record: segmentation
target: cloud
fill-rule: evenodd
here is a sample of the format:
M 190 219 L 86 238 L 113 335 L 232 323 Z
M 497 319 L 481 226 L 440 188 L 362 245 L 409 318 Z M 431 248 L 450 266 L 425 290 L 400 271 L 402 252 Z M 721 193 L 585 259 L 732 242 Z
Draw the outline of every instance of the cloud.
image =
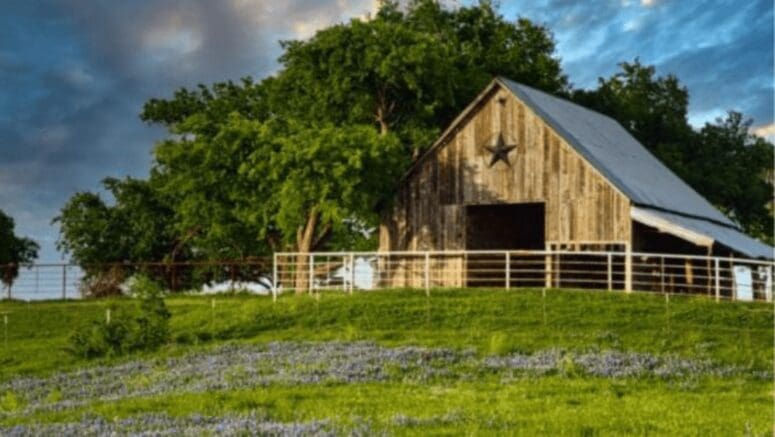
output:
M 178 87 L 238 78 L 249 75 L 260 78 L 273 73 L 278 68 L 279 40 L 309 37 L 322 27 L 366 16 L 377 9 L 377 0 L 294 0 L 279 2 L 260 0 L 117 1 L 103 0 L 65 0 L 9 1 L 0 15 L 0 81 L 7 92 L 0 93 L 0 207 L 16 218 L 20 231 L 43 242 L 43 261 L 59 258 L 53 247 L 57 230 L 48 223 L 68 198 L 79 190 L 99 190 L 99 182 L 104 176 L 146 175 L 151 161 L 151 146 L 164 135 L 160 128 L 144 125 L 137 116 L 148 98 L 169 96 Z M 578 87 L 594 87 L 597 77 L 613 74 L 617 62 L 641 57 L 642 62 L 656 64 L 660 74 L 676 73 L 690 89 L 692 121 L 697 123 L 733 108 L 755 118 L 756 126 L 772 125 L 772 6 L 770 2 L 679 2 L 624 0 L 581 2 L 574 0 L 537 0 L 533 2 L 503 2 L 502 11 L 510 20 L 520 15 L 545 24 L 554 31 L 565 70 Z
M 276 2 L 232 0 L 215 2 L 204 0 L 184 2 L 127 2 L 64 0 L 14 3 L 0 19 L 0 82 L 15 92 L 0 94 L 0 207 L 16 218 L 19 231 L 43 242 L 42 260 L 53 260 L 59 257 L 53 247 L 57 231 L 48 223 L 73 192 L 100 189 L 99 181 L 106 176 L 144 176 L 149 169 L 151 147 L 163 134 L 160 128 L 145 125 L 137 118 L 143 103 L 152 97 L 169 96 L 176 88 L 248 76 L 263 77 L 275 71 L 280 50 L 278 40 L 308 36 L 319 28 L 369 11 L 374 1 L 302 1 Z
M 640 58 L 641 62 L 657 66 L 658 75 L 675 74 L 690 91 L 690 121 L 698 126 L 731 109 L 742 111 L 758 123 L 765 123 L 773 119 L 772 103 L 773 87 L 773 7 L 770 1 L 756 1 L 740 3 L 723 1 L 697 2 L 628 1 L 586 2 L 573 2 L 566 0 L 544 0 L 518 5 L 505 5 L 504 10 L 506 17 L 520 15 L 545 24 L 554 31 L 564 69 L 576 87 L 587 88 L 596 86 L 597 78 L 611 76 L 617 69 L 617 63 Z
M 764 125 L 752 128 L 753 134 L 766 139 L 771 142 L 775 143 L 775 123 L 770 123 Z

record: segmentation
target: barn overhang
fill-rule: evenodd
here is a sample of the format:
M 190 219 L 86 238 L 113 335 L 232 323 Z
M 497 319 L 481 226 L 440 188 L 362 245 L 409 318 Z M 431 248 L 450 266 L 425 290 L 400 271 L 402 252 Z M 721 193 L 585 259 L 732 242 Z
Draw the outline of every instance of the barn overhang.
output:
M 635 221 L 690 242 L 696 245 L 711 248 L 715 242 L 747 257 L 773 259 L 774 255 L 771 247 L 755 239 L 736 229 L 707 220 L 640 206 L 631 206 L 631 218 Z

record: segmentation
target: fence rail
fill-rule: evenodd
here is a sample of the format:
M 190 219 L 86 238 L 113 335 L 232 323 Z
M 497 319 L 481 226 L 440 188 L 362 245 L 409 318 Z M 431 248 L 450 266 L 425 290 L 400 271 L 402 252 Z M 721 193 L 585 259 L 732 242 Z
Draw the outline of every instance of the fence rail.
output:
M 126 292 L 134 275 L 148 275 L 173 292 L 188 290 L 205 291 L 247 290 L 274 295 L 285 292 L 313 292 L 319 290 L 342 290 L 349 292 L 390 288 L 413 288 L 427 291 L 443 287 L 485 287 L 510 289 L 520 287 L 565 288 L 695 294 L 707 295 L 717 300 L 772 301 L 775 262 L 736 258 L 644 253 L 553 250 L 536 251 L 477 251 L 276 253 L 273 257 L 234 261 L 126 263 L 79 266 L 67 264 L 40 264 L 0 266 L 2 297 L 27 300 L 79 298 L 85 296 L 98 297 Z
M 543 250 L 539 251 L 438 251 L 416 252 L 360 252 L 278 253 L 274 255 L 273 269 L 274 296 L 281 292 L 341 289 L 348 291 L 390 288 L 413 288 L 427 290 L 439 287 L 495 287 L 508 289 L 517 287 L 568 288 L 691 294 L 704 294 L 719 300 L 772 301 L 775 264 L 768 261 L 734 258 L 650 253 Z
M 0 278 L 6 278 L 0 285 L 3 299 L 41 300 L 46 299 L 72 299 L 84 297 L 100 297 L 125 293 L 129 291 L 134 277 L 140 274 L 150 277 L 171 292 L 189 291 L 219 291 L 248 289 L 252 291 L 268 294 L 272 287 L 271 276 L 271 257 L 232 261 L 158 262 L 134 263 L 110 263 L 84 266 L 50 263 L 44 264 L 0 265 Z

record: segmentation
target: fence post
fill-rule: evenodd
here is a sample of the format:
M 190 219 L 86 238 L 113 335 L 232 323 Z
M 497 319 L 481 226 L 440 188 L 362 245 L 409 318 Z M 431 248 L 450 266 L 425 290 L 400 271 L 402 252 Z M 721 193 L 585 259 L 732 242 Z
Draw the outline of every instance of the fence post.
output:
M 660 288 L 661 292 L 665 293 L 665 276 L 664 261 L 665 257 L 661 255 L 660 260 Z
M 632 291 L 632 281 L 633 277 L 632 264 L 632 257 L 631 244 L 628 243 L 626 246 L 625 263 L 625 291 L 629 293 Z
M 314 254 L 310 253 L 309 258 L 309 282 L 308 289 L 309 293 L 313 293 L 314 291 Z
M 67 269 L 67 265 L 63 265 L 62 268 L 62 274 L 63 272 L 62 279 L 62 299 L 65 300 L 66 298 L 66 285 Z
M 714 260 L 715 280 L 715 296 L 716 302 L 720 302 L 720 265 L 719 258 L 715 256 Z
M 426 295 L 429 295 L 430 289 L 430 254 L 426 250 L 425 255 L 425 276 L 424 280 L 425 284 Z
M 511 274 L 510 263 L 510 253 L 506 251 L 505 256 L 505 264 L 506 262 L 505 271 L 505 287 L 508 291 L 510 288 L 510 278 Z
M 354 272 L 355 265 L 354 258 L 354 254 L 350 253 L 349 257 L 350 267 L 350 286 L 349 290 L 350 294 L 353 294 L 354 290 L 355 270 Z
M 545 279 L 545 288 L 552 288 L 553 263 L 553 257 L 550 248 L 545 257 L 546 272 Z
M 277 298 L 278 288 L 278 257 L 276 251 L 273 255 L 273 267 L 272 292 L 273 302 L 276 302 Z
M 608 292 L 613 290 L 612 277 L 612 254 L 609 252 L 607 255 L 607 288 Z

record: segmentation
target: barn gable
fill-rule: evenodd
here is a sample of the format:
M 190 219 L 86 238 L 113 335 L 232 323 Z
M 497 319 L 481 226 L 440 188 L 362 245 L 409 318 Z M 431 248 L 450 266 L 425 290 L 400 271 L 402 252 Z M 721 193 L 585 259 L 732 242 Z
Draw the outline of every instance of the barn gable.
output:
M 466 242 L 472 231 L 467 220 L 467 209 L 475 205 L 542 204 L 545 210 L 544 237 L 550 243 L 591 242 L 624 245 L 630 241 L 629 199 L 581 156 L 532 109 L 501 84 L 493 82 L 451 126 L 429 152 L 420 159 L 398 187 L 393 208 L 386 216 L 381 229 L 380 250 L 449 250 L 471 248 Z M 508 145 L 516 144 L 516 148 L 508 154 L 509 163 L 501 161 L 491 164 L 492 154 L 487 148 L 495 145 L 500 135 Z
M 498 78 L 492 82 L 452 124 L 426 154 L 418 160 L 401 183 L 392 210 L 385 215 L 380 231 L 380 250 L 442 250 L 471 248 L 471 235 L 484 232 L 473 208 L 477 205 L 541 205 L 544 216 L 542 236 L 547 245 L 593 243 L 631 245 L 633 241 L 633 221 L 695 244 L 711 245 L 716 242 L 747 256 L 772 258 L 772 249 L 740 232 L 736 225 L 670 171 L 611 118 L 507 79 Z M 523 224 L 517 216 L 534 217 L 534 213 L 512 208 L 508 214 L 517 214 L 512 222 Z M 492 219 L 499 209 L 494 207 L 489 213 Z M 503 239 L 497 234 L 492 234 L 489 239 Z

